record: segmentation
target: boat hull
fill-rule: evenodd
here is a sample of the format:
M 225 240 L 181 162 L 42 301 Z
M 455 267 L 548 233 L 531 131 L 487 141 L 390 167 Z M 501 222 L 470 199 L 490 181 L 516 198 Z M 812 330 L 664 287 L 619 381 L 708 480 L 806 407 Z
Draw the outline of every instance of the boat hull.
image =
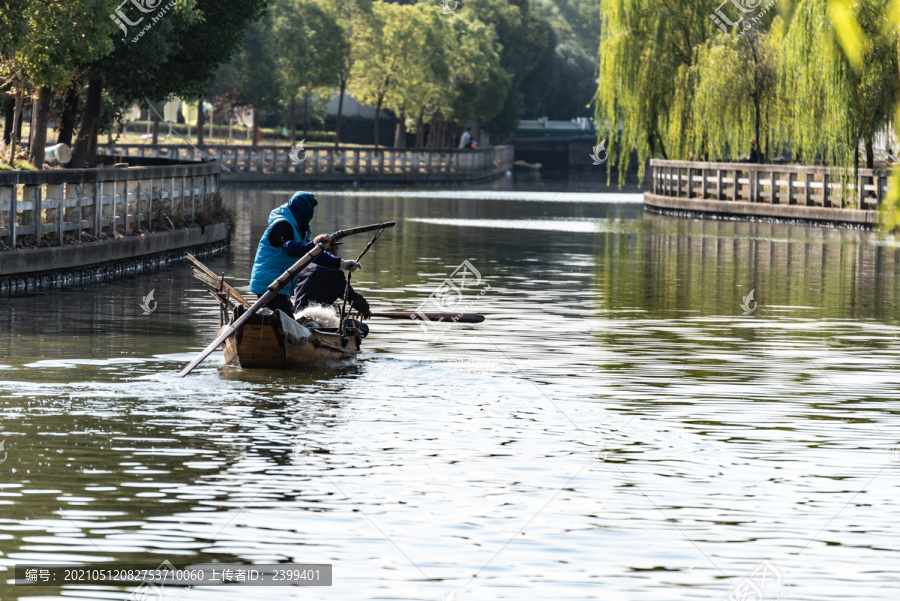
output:
M 350 335 L 343 336 L 335 330 L 309 329 L 280 311 L 262 310 L 225 340 L 224 349 L 226 364 L 243 368 L 280 369 L 295 370 L 339 366 L 354 361 L 360 350 L 361 339 L 356 330 L 350 330 Z

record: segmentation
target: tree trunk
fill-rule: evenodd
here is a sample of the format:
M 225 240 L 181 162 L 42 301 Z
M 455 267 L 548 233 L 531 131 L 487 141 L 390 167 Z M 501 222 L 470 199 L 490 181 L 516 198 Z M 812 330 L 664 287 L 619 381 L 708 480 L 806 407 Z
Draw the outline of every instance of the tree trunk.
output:
M 405 112 L 399 115 L 399 119 L 395 131 L 394 148 L 404 148 L 406 139 L 406 117 Z
M 760 143 L 761 138 L 760 137 L 760 104 L 759 100 L 754 100 L 755 108 L 755 138 L 757 146 L 757 153 L 759 153 Z
M 425 148 L 438 148 L 435 144 L 441 136 L 441 131 L 444 125 L 440 117 L 436 115 L 428 125 L 428 136 L 425 140 Z
M 23 116 L 26 107 L 31 100 L 31 113 L 28 118 L 30 126 L 29 132 L 29 136 L 26 140 L 20 131 L 18 132 L 17 137 L 26 144 L 25 150 L 26 158 L 30 154 L 32 137 L 34 130 L 34 125 L 33 121 L 35 112 L 34 109 L 34 103 L 29 93 L 23 97 Z
M 24 116 L 26 101 L 26 97 L 23 96 L 22 103 L 20 110 L 18 119 L 16 121 L 16 136 L 20 143 L 23 138 L 23 134 Z
M 874 169 L 874 148 L 873 143 L 871 137 L 867 137 L 864 142 L 865 143 L 866 157 L 866 169 Z
M 60 129 L 57 140 L 57 144 L 63 143 L 71 147 L 80 97 L 79 91 L 75 86 L 67 91 L 60 120 Z
M 5 145 L 8 147 L 10 143 L 10 137 L 12 133 L 15 120 L 15 96 L 10 96 L 6 103 L 5 110 L 4 133 L 3 140 Z
M 291 99 L 290 110 L 290 129 L 291 143 L 292 147 L 296 145 L 296 135 L 297 131 L 296 114 L 296 95 Z
M 335 139 L 335 148 L 339 147 L 340 141 L 343 102 L 347 80 L 343 78 L 340 83 L 339 92 L 339 99 L 338 110 L 336 118 Z
M 204 97 L 201 95 L 198 101 L 197 135 L 197 146 L 204 146 L 204 121 L 205 117 L 204 112 Z
M 39 170 L 43 168 L 47 138 L 47 127 L 48 127 L 54 94 L 50 87 L 41 87 L 38 91 L 34 104 L 32 122 L 32 132 L 29 157 L 28 158 L 29 162 Z
M 380 113 L 382 101 L 382 97 L 379 97 L 376 107 L 374 125 L 374 144 L 375 148 L 379 148 L 379 127 Z
M 443 143 L 444 135 L 446 127 L 446 123 L 443 119 L 440 113 L 438 113 L 429 125 L 429 131 L 426 144 L 426 147 L 431 148 L 440 148 Z
M 158 110 L 153 110 L 152 113 L 152 138 L 151 142 L 153 146 L 157 146 L 158 142 L 160 123 L 160 118 Z M 152 109 L 156 108 L 151 105 Z
M 309 118 L 309 93 L 307 89 L 304 95 L 304 110 L 303 133 L 303 139 L 306 140 L 308 136 Z
M 259 140 L 259 131 L 260 127 L 259 118 L 259 111 L 255 108 L 253 109 L 252 128 L 252 147 L 257 147 Z
M 424 108 L 420 113 L 417 119 L 416 127 L 416 131 L 415 148 L 423 148 L 424 144 L 424 129 L 423 118 Z
M 18 136 L 20 135 L 19 126 L 22 118 L 23 92 L 20 90 L 16 90 L 15 99 L 13 123 L 17 126 L 13 128 L 10 141 L 8 164 L 13 167 L 15 158 L 18 142 Z
M 666 151 L 665 146 L 661 137 L 655 129 L 652 140 L 655 140 L 655 146 L 658 148 L 659 156 L 665 160 L 669 159 L 668 155 Z
M 68 166 L 74 168 L 84 168 L 94 159 L 96 152 L 96 140 L 99 129 L 102 104 L 102 80 L 91 80 L 88 86 L 86 102 L 82 116 L 81 123 L 75 143 L 72 160 Z

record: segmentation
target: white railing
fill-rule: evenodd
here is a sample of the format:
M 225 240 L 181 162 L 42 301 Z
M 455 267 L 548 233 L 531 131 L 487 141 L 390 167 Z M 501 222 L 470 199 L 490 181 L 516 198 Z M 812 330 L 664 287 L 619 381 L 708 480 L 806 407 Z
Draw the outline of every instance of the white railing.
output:
M 651 193 L 660 197 L 738 202 L 760 203 L 772 205 L 793 205 L 851 210 L 873 210 L 878 208 L 887 193 L 889 174 L 878 170 L 860 169 L 855 173 L 824 167 L 739 163 L 694 162 L 651 159 Z
M 64 243 L 120 236 L 171 228 L 173 223 L 187 223 L 211 207 L 219 188 L 219 165 L 211 162 L 189 165 L 160 165 L 91 169 L 0 172 L 0 238 L 10 249 L 16 249 L 20 243 L 29 246 L 60 245 Z
M 513 147 L 503 146 L 469 150 L 451 149 L 408 149 L 357 147 L 310 148 L 292 155 L 290 146 L 206 145 L 201 150 L 187 145 L 113 144 L 104 147 L 107 154 L 135 157 L 160 157 L 183 160 L 214 159 L 226 168 L 225 179 L 241 179 L 242 175 L 251 174 L 265 175 L 290 174 L 300 179 L 325 180 L 357 179 L 361 178 L 442 179 L 488 177 L 513 168 Z

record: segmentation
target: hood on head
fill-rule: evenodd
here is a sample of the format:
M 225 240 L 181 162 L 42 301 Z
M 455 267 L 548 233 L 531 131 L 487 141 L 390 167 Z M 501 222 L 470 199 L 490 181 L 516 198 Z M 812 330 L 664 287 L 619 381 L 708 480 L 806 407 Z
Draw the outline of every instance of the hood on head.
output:
M 292 197 L 289 202 L 290 209 L 301 228 L 308 225 L 311 221 L 314 215 L 314 208 L 317 204 L 315 197 L 311 192 L 298 191 Z

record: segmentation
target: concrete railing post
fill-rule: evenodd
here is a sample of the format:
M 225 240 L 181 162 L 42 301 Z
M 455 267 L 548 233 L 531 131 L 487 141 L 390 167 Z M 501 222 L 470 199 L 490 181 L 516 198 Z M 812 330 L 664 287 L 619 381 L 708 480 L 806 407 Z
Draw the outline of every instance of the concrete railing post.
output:
M 35 186 L 27 184 L 24 188 L 24 199 L 31 200 L 32 208 L 31 215 L 33 226 L 33 233 L 36 246 L 40 246 L 43 230 L 42 190 L 40 185 Z
M 9 200 L 8 233 L 8 241 L 9 245 L 12 249 L 16 249 L 18 234 L 17 230 L 18 214 L 18 187 L 14 185 L 4 187 L 3 189 Z

